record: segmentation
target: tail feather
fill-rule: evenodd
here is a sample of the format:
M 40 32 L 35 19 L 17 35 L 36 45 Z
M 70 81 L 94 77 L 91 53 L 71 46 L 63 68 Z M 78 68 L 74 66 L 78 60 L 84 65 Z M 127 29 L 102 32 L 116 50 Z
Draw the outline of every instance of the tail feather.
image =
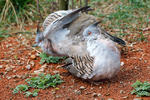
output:
M 106 31 L 101 28 L 101 30 L 102 30 L 104 35 L 111 39 L 113 41 L 123 46 L 127 45 L 126 44 L 125 41 L 117 37 L 113 36 Z
M 121 39 L 117 37 L 113 36 L 114 38 L 114 42 L 116 42 L 121 45 L 125 46 L 126 45 L 125 41 L 124 41 Z

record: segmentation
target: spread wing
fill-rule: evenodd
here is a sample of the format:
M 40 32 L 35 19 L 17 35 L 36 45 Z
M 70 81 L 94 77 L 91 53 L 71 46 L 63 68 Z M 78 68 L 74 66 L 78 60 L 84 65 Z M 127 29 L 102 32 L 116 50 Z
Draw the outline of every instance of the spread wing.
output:
M 85 7 L 84 7 L 77 9 L 73 11 L 67 15 L 59 19 L 52 23 L 47 27 L 46 28 L 43 34 L 45 38 L 47 38 L 49 34 L 55 33 L 56 32 L 62 29 L 63 29 L 64 26 L 70 23 L 76 19 L 78 18 L 80 10 L 81 11 L 85 11 L 89 9 L 91 7 L 87 6 Z
M 72 10 L 66 10 L 68 11 L 62 10 L 61 11 L 57 11 L 48 15 L 44 21 L 42 27 L 43 25 L 44 30 L 45 30 L 47 26 L 59 19 L 63 17 L 72 12 Z

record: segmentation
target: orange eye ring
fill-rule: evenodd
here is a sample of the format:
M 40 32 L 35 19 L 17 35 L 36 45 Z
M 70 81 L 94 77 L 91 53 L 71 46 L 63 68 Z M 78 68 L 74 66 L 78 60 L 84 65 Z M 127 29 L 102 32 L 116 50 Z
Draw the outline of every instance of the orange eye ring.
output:
M 93 32 L 88 32 L 89 35 L 93 34 L 91 33 Z

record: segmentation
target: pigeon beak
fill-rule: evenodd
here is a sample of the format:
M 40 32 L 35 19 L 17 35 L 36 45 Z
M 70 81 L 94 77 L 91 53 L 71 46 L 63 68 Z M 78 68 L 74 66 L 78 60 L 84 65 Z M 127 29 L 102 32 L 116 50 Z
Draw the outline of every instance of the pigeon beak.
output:
M 40 30 L 37 26 L 37 29 L 36 34 L 40 34 Z
M 40 22 L 38 21 L 37 25 L 37 29 L 36 34 L 40 34 L 41 30 L 40 32 Z

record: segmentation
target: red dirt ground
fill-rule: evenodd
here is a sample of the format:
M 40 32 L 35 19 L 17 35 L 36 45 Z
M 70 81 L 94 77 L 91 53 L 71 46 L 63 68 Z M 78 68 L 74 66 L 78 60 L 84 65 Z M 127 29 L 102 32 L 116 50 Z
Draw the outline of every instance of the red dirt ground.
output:
M 12 92 L 12 89 L 16 87 L 17 85 L 25 83 L 25 79 L 33 75 L 32 73 L 36 70 L 40 69 L 43 65 L 39 64 L 40 59 L 37 55 L 37 51 L 30 46 L 35 43 L 34 42 L 34 36 L 33 38 L 29 38 L 30 36 L 24 36 L 20 34 L 18 35 L 14 35 L 13 37 L 9 37 L 5 39 L 0 42 L 0 66 L 3 68 L 0 68 L 0 100 L 56 100 L 110 100 L 132 100 L 137 97 L 135 95 L 131 95 L 130 92 L 132 89 L 131 85 L 137 80 L 144 81 L 150 81 L 150 35 L 148 37 L 148 42 L 140 42 L 132 43 L 132 45 L 127 44 L 127 51 L 122 54 L 122 56 L 121 61 L 125 63 L 124 64 L 121 68 L 120 72 L 118 73 L 116 77 L 115 77 L 109 81 L 100 82 L 96 83 L 89 83 L 82 80 L 73 76 L 63 69 L 56 64 L 48 64 L 44 72 L 54 74 L 55 72 L 59 73 L 64 81 L 65 82 L 57 86 L 57 88 L 53 88 L 51 87 L 43 90 L 41 89 L 38 96 L 36 97 L 26 97 L 22 94 L 15 94 L 15 96 Z M 146 97 L 137 100 L 150 100 L 150 97 Z M 25 66 L 30 64 L 31 66 L 32 64 L 31 69 L 27 69 Z M 35 59 L 30 56 L 35 55 L 36 57 Z M 80 89 L 81 85 L 82 87 L 86 87 L 84 89 Z M 146 33 L 150 34 L 150 33 L 146 32 L 144 33 Z M 18 75 L 19 76 L 14 76 L 14 75 Z M 26 37 L 28 37 L 28 38 L 27 40 Z

